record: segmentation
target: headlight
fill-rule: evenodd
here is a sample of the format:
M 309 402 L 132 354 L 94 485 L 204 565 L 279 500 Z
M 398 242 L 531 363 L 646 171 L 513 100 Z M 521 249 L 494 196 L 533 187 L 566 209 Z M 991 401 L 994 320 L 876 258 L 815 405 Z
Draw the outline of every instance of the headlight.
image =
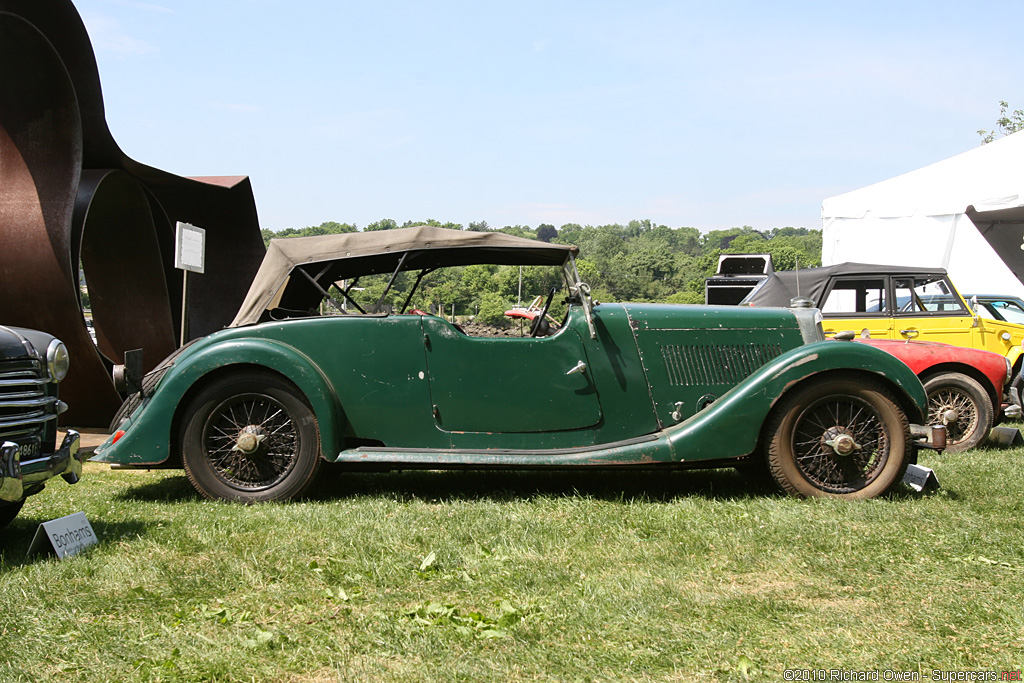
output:
M 54 339 L 49 345 L 46 353 L 47 365 L 50 376 L 55 382 L 59 382 L 65 378 L 68 372 L 69 366 L 69 355 L 65 345 L 59 340 Z
M 1006 366 L 1006 371 L 1005 382 L 1008 382 L 1012 376 L 1012 365 L 1007 357 L 1004 357 L 1004 361 Z

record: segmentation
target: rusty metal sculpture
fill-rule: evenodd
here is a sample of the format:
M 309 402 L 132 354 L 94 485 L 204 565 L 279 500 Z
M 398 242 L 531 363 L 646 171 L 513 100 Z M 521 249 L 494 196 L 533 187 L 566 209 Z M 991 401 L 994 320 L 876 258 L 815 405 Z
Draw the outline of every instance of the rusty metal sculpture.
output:
M 125 351 L 143 347 L 147 370 L 177 347 L 182 319 L 182 279 L 173 259 L 175 223 L 184 220 L 207 230 L 206 274 L 189 280 L 186 328 L 191 339 L 211 332 L 231 322 L 264 253 L 251 185 L 246 177 L 182 178 L 136 162 L 122 152 L 107 128 L 97 67 L 86 29 L 70 0 L 0 0 L 0 324 L 40 328 L 63 338 L 75 360 L 61 392 L 70 407 L 61 422 L 82 426 L 105 426 L 121 402 L 110 378 L 110 365 L 123 362 Z M 87 281 L 96 338 L 94 345 L 84 320 L 79 283 L 81 266 Z

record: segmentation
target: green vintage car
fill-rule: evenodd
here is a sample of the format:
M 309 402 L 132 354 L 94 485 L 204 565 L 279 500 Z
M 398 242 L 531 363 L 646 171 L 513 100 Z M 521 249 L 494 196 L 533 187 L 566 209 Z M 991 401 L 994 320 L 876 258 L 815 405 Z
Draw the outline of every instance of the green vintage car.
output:
M 183 467 L 199 492 L 208 498 L 250 502 L 293 499 L 308 489 L 323 460 L 363 468 L 657 467 L 666 469 L 764 464 L 782 488 L 796 495 L 865 498 L 881 495 L 899 483 L 919 446 L 935 447 L 940 439 L 921 424 L 928 404 L 921 384 L 908 367 L 887 353 L 859 344 L 824 340 L 818 311 L 594 302 L 575 268 L 576 248 L 505 235 L 419 227 L 376 232 L 274 240 L 239 312 L 230 327 L 184 347 L 139 381 L 143 390 L 128 399 L 95 459 L 125 467 Z M 520 265 L 557 274 L 542 306 L 520 338 L 474 337 L 447 319 L 411 307 L 416 295 L 439 269 L 477 264 Z M 552 323 L 550 311 L 565 311 Z

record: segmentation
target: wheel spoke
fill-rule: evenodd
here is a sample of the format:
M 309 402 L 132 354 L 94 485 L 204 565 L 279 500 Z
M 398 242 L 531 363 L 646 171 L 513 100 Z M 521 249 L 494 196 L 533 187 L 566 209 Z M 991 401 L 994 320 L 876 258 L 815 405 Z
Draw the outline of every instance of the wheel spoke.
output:
M 229 398 L 214 410 L 208 419 L 203 441 L 208 460 L 216 475 L 234 488 L 245 489 L 260 489 L 270 487 L 284 479 L 293 467 L 298 445 L 297 427 L 285 407 L 276 400 L 266 395 L 247 394 Z M 243 452 L 239 447 L 243 433 L 258 436 L 257 446 L 252 448 L 252 436 L 247 436 L 245 448 L 252 452 Z
M 828 492 L 843 493 L 859 490 L 876 476 L 887 456 L 888 440 L 879 415 L 871 404 L 853 396 L 832 396 L 821 399 L 802 413 L 794 428 L 792 445 L 796 464 L 804 476 L 815 486 Z M 851 453 L 841 455 L 831 444 L 841 436 L 848 443 L 851 437 L 856 446 Z

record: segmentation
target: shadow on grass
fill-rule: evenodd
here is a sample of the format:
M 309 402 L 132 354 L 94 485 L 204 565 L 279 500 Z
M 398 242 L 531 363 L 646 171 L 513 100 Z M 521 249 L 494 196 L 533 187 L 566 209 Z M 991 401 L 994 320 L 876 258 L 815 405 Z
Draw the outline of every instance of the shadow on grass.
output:
M 148 483 L 137 486 L 126 488 L 114 496 L 114 500 L 125 501 L 148 502 L 182 502 L 199 500 L 201 497 L 184 474 L 179 471 L 170 470 L 166 476 L 158 481 Z
M 730 468 L 688 470 L 644 469 L 464 470 L 399 470 L 383 472 L 355 471 L 344 465 L 324 464 L 318 479 L 303 498 L 312 501 L 326 501 L 355 496 L 383 496 L 394 500 L 457 501 L 518 501 L 546 497 L 579 497 L 622 502 L 637 500 L 664 502 L 687 498 L 725 501 L 755 498 L 777 498 L 785 496 L 772 481 Z M 113 498 L 124 501 L 182 503 L 202 500 L 185 475 L 170 470 L 164 478 L 122 490 Z M 888 497 L 894 500 L 916 500 L 936 493 L 919 493 L 906 486 L 898 486 Z M 955 498 L 957 494 L 947 489 L 940 489 L 942 495 Z
M 48 561 L 56 556 L 52 554 L 42 553 L 27 556 L 28 551 L 39 525 L 52 519 L 47 517 L 26 516 L 20 516 L 5 529 L 0 537 L 0 573 L 23 566 Z M 154 524 L 138 521 L 129 521 L 109 522 L 101 520 L 88 520 L 99 541 L 99 546 L 124 538 L 135 538 L 145 535 Z
M 314 500 L 327 500 L 349 496 L 382 496 L 402 500 L 455 501 L 474 500 L 508 501 L 533 499 L 539 497 L 577 496 L 610 501 L 646 500 L 660 502 L 692 497 L 720 500 L 744 499 L 756 496 L 782 496 L 773 484 L 747 476 L 731 468 L 708 470 L 673 471 L 651 469 L 621 470 L 593 469 L 557 470 L 410 470 L 381 473 L 352 472 L 339 465 L 323 467 L 320 478 L 306 498 Z

